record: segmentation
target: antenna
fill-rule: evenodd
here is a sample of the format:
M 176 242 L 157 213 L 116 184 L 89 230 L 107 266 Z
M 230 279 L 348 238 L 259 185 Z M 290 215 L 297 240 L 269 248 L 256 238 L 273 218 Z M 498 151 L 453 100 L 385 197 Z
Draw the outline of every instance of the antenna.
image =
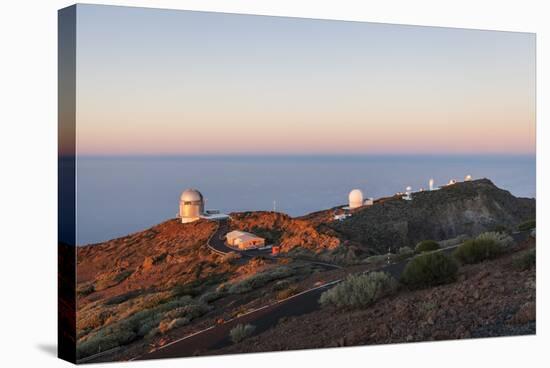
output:
M 276 200 L 273 200 L 273 212 L 276 212 Z

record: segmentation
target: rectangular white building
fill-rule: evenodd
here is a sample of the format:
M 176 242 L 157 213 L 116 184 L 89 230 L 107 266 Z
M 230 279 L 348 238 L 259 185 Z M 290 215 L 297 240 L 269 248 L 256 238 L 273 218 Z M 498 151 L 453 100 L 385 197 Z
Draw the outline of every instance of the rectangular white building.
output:
M 236 230 L 230 232 L 226 234 L 226 240 L 229 245 L 237 248 L 241 250 L 253 249 L 260 248 L 265 246 L 265 239 L 248 232 L 240 231 Z

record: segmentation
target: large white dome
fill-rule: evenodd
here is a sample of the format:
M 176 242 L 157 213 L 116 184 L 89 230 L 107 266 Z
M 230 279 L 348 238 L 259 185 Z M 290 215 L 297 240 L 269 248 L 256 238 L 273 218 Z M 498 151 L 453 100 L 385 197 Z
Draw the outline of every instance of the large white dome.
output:
M 194 189 L 186 189 L 181 195 L 180 200 L 184 202 L 190 202 L 203 201 L 203 197 L 201 193 L 198 190 Z
M 353 189 L 349 194 L 348 198 L 349 200 L 349 207 L 352 208 L 357 208 L 362 206 L 363 204 L 363 194 L 361 190 L 357 189 Z

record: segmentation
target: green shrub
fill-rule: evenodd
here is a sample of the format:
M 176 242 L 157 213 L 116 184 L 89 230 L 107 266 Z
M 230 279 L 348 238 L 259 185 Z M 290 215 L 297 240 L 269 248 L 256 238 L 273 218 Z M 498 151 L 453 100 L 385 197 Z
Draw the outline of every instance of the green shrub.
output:
M 514 241 L 506 234 L 504 238 L 500 238 L 497 234 L 503 235 L 500 233 L 483 233 L 475 239 L 468 240 L 458 247 L 453 253 L 454 257 L 463 263 L 468 264 L 478 263 L 490 259 L 494 259 L 509 247 Z
M 115 305 L 120 304 L 127 301 L 140 295 L 140 291 L 131 291 L 126 293 L 118 295 L 112 296 L 114 297 L 109 298 L 102 303 L 105 305 Z
M 172 290 L 172 296 L 179 297 L 177 296 L 187 295 L 195 297 L 205 293 L 208 288 L 212 286 L 217 285 L 227 280 L 227 275 L 223 273 L 221 274 L 214 274 L 207 277 L 197 279 L 192 281 L 185 284 L 180 284 L 175 286 Z
M 418 253 L 427 252 L 436 250 L 440 249 L 439 243 L 433 240 L 425 240 L 420 242 L 416 245 L 415 250 Z
M 414 255 L 414 253 L 415 253 L 413 249 L 407 246 L 399 248 L 399 249 L 397 254 L 392 254 L 391 256 L 392 260 L 401 261 L 406 259 Z
M 505 233 L 499 232 L 486 232 L 481 234 L 476 237 L 476 240 L 491 240 L 495 242 L 504 250 L 511 248 L 514 243 L 514 241 L 512 237 Z
M 458 236 L 457 237 L 439 241 L 438 242 L 441 248 L 446 248 L 458 245 L 469 239 L 468 235 L 462 234 Z
M 531 219 L 519 224 L 518 226 L 518 230 L 521 231 L 526 231 L 532 229 L 536 227 L 536 221 L 535 219 Z
M 77 345 L 77 356 L 79 359 L 111 349 L 131 342 L 135 339 L 136 335 L 134 331 L 123 329 L 106 329 L 100 331 Z
M 458 270 L 458 265 L 453 259 L 440 252 L 432 252 L 418 255 L 408 262 L 401 276 L 401 281 L 410 287 L 416 288 L 432 286 L 443 284 L 455 281 Z
M 533 248 L 524 252 L 517 257 L 513 260 L 513 267 L 519 270 L 526 270 L 536 266 L 536 250 L 537 249 Z
M 255 326 L 254 326 L 250 324 L 242 325 L 244 324 L 239 324 L 233 328 L 230 332 L 230 336 L 231 340 L 235 343 L 241 342 L 242 341 L 253 334 L 255 330 Z
M 226 295 L 225 294 L 225 293 L 216 290 L 214 291 L 210 291 L 205 293 L 199 297 L 199 301 L 203 303 L 210 303 L 219 299 Z
M 352 265 L 360 263 L 360 259 L 358 256 L 358 252 L 357 248 L 348 246 L 339 246 L 335 248 L 321 253 L 316 256 L 320 261 L 334 264 L 347 265 Z
M 372 273 L 357 275 L 350 275 L 343 281 L 321 295 L 320 302 L 323 306 L 331 304 L 339 307 L 358 308 L 370 305 L 381 298 L 394 292 L 397 288 L 397 282 L 389 274 L 382 272 L 370 272 Z
M 173 328 L 184 321 L 183 317 L 189 321 L 207 312 L 210 308 L 203 303 L 197 302 L 188 296 L 184 296 L 168 301 L 164 301 L 151 308 L 142 310 L 126 318 L 100 329 L 95 333 L 84 338 L 78 341 L 77 346 L 77 353 L 79 359 L 96 353 L 127 344 L 144 337 L 149 337 L 161 331 L 159 327 L 163 320 L 168 320 L 162 327 L 168 327 L 169 323 L 168 321 L 179 320 L 170 327 Z
M 280 239 L 283 233 L 283 231 L 278 229 L 271 229 L 259 227 L 256 226 L 251 229 L 251 232 L 255 234 L 260 237 L 264 238 L 266 242 L 266 244 L 275 244 L 280 242 Z
M 399 248 L 398 253 L 399 255 L 404 256 L 409 256 L 413 254 L 414 254 L 414 250 L 411 248 L 407 246 Z
M 307 248 L 299 247 L 296 247 L 287 252 L 288 257 L 299 258 L 315 258 L 315 253 L 309 249 Z
M 373 264 L 386 262 L 388 260 L 388 256 L 386 255 L 372 255 L 374 256 L 370 256 L 362 260 L 364 261 L 361 262 L 368 264 Z
M 265 271 L 248 277 L 241 281 L 236 283 L 229 286 L 227 291 L 231 294 L 240 294 L 245 293 L 263 286 L 272 281 L 285 278 L 291 276 L 294 272 L 294 270 L 288 267 L 282 266 L 276 268 Z

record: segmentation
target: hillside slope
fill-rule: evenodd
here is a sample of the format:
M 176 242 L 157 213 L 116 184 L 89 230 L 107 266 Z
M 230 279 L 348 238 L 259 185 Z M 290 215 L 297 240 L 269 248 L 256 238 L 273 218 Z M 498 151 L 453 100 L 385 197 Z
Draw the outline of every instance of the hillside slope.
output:
M 341 238 L 355 243 L 363 248 L 384 253 L 390 248 L 393 252 L 400 247 L 409 246 L 413 247 L 417 242 L 427 239 L 441 240 L 453 238 L 462 235 L 473 236 L 485 231 L 503 227 L 514 229 L 518 223 L 535 218 L 535 199 L 515 198 L 510 192 L 498 188 L 487 178 L 444 187 L 439 190 L 414 193 L 412 202 L 395 197 L 376 203 L 372 206 L 356 210 L 351 217 L 343 221 L 330 223 L 329 227 L 338 233 Z

